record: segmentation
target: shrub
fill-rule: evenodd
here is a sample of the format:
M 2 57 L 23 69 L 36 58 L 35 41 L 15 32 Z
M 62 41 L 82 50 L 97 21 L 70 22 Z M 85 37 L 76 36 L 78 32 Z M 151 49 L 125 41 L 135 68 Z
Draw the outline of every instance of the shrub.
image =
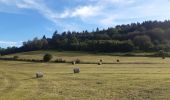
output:
M 18 61 L 25 61 L 25 59 L 18 59 Z
M 163 50 L 162 50 L 158 51 L 158 52 L 154 54 L 154 56 L 161 57 L 163 58 L 161 59 L 165 59 L 166 56 L 168 56 L 170 55 Z
M 34 59 L 30 60 L 33 62 L 36 62 L 36 60 Z
M 43 60 L 38 60 L 41 62 L 43 62 Z
M 43 60 L 35 59 L 30 60 L 33 62 L 43 62 Z
M 16 60 L 20 57 L 18 56 L 14 56 L 13 59 Z
M 24 59 L 29 62 L 33 60 L 30 59 Z
M 135 56 L 135 54 L 131 53 L 127 53 L 123 56 Z
M 47 54 L 44 55 L 43 60 L 43 61 L 48 62 L 53 58 L 52 55 L 47 53 Z
M 165 51 L 164 50 L 160 50 L 159 53 L 163 60 L 164 59 L 165 59 L 166 54 L 167 55 Z
M 118 60 L 117 58 L 117 62 L 120 62 L 119 58 Z
M 78 68 L 74 68 L 73 71 L 75 73 L 80 73 L 80 69 Z

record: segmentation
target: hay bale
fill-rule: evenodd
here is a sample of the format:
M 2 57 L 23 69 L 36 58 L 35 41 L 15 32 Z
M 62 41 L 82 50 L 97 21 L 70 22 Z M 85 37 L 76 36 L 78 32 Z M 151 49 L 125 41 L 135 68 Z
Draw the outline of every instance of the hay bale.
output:
M 74 68 L 73 71 L 75 73 L 80 73 L 80 69 L 78 68 Z
M 36 72 L 36 78 L 40 78 L 43 77 L 43 72 Z
M 101 60 L 100 58 L 100 62 L 103 62 L 102 58 Z
M 162 59 L 165 59 L 165 56 L 162 56 Z
M 98 62 L 98 65 L 102 65 L 102 62 Z
M 75 61 L 76 63 L 80 63 L 80 59 L 77 58 Z
M 72 64 L 75 65 L 77 63 L 74 61 L 72 61 Z

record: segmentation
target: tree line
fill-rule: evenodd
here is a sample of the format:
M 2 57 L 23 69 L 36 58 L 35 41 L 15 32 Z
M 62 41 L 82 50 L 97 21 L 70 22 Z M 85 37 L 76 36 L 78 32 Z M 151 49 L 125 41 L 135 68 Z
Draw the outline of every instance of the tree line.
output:
M 19 52 L 33 51 L 36 50 L 48 50 L 75 51 L 79 51 L 100 52 L 125 52 L 142 51 L 149 52 L 162 50 L 166 51 L 170 51 L 170 23 L 169 19 L 164 21 L 147 21 L 140 23 L 133 23 L 125 25 L 118 25 L 114 27 L 111 27 L 107 29 L 99 30 L 99 28 L 98 27 L 95 31 L 89 32 L 87 30 L 80 32 L 72 31 L 68 31 L 60 33 L 56 31 L 54 32 L 52 37 L 50 38 L 46 38 L 45 34 L 41 39 L 35 38 L 33 40 L 29 40 L 25 42 L 22 43 L 24 44 L 20 47 L 9 47 L 6 49 L 0 49 L 0 53 L 3 54 L 7 54 Z

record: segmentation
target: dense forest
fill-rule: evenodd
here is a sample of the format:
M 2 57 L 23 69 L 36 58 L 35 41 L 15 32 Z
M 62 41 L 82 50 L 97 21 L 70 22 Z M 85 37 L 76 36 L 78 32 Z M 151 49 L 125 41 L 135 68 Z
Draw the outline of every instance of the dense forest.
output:
M 61 33 L 59 33 L 56 31 L 54 32 L 52 37 L 50 38 L 46 38 L 45 34 L 41 39 L 35 38 L 33 40 L 29 40 L 25 42 L 23 42 L 23 46 L 19 47 L 9 47 L 6 49 L 1 49 L 0 52 L 2 54 L 8 54 L 12 53 L 29 51 L 40 50 L 49 50 L 80 51 L 101 52 L 126 52 L 141 51 L 150 52 L 157 51 L 161 50 L 170 51 L 170 20 L 165 20 L 167 21 L 146 21 L 142 23 L 133 23 L 125 25 L 118 25 L 114 27 L 111 27 L 107 29 L 99 30 L 99 28 L 98 27 L 95 31 L 89 32 L 86 30 L 82 32 L 78 32 L 74 31 L 73 32 L 69 31 Z

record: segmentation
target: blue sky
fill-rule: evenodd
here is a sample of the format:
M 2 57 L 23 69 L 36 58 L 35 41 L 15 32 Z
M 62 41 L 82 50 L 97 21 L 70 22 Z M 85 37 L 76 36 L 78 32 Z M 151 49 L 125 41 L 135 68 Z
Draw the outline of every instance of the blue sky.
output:
M 51 37 L 54 31 L 57 30 L 60 32 L 68 30 L 73 31 L 73 30 L 78 31 L 86 30 L 92 31 L 98 27 L 101 29 L 114 26 L 120 24 L 125 24 L 133 22 L 141 22 L 147 20 L 158 20 L 162 21 L 166 19 L 170 20 L 170 0 L 0 0 L 0 47 L 17 46 L 21 46 L 22 42 L 27 40 L 32 39 L 35 37 L 41 37 L 44 35 Z

